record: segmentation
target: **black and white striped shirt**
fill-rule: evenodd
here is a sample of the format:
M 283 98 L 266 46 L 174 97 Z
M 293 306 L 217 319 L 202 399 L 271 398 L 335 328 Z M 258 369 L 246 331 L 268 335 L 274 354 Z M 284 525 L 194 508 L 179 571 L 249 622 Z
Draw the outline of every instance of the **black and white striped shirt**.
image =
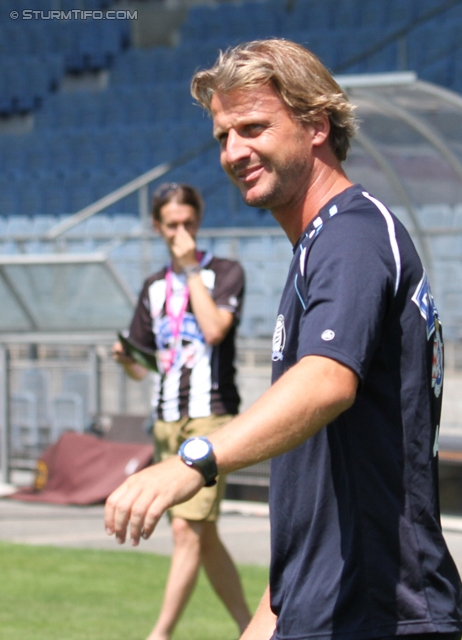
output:
M 140 345 L 157 351 L 160 373 L 153 374 L 154 378 L 152 401 L 153 409 L 159 419 L 174 421 L 186 415 L 193 418 L 237 413 L 240 400 L 235 382 L 235 332 L 240 318 L 244 288 L 244 272 L 239 262 L 214 257 L 206 252 L 201 259 L 201 277 L 217 306 L 233 313 L 235 321 L 222 343 L 213 347 L 207 344 L 188 302 L 181 324 L 179 338 L 174 350 L 174 362 L 169 369 L 164 363 L 168 360 L 167 356 L 176 343 L 166 309 L 167 287 L 167 267 L 147 279 L 144 283 L 130 328 L 130 337 Z M 171 304 L 173 309 L 180 307 L 187 285 L 185 276 L 172 273 L 172 283 Z

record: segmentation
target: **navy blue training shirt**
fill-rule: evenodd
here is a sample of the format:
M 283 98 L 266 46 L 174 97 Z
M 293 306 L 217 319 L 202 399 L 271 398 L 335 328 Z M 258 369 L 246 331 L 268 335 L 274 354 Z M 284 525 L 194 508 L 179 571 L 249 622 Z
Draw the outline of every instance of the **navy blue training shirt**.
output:
M 369 640 L 386 636 L 454 632 L 461 628 L 461 598 L 460 579 L 441 532 L 438 496 L 437 455 L 443 376 L 442 330 L 428 280 L 410 237 L 401 223 L 358 184 L 335 196 L 312 221 L 294 249 L 294 256 L 278 313 L 273 342 L 273 381 L 306 355 L 326 356 L 347 366 L 357 374 L 360 384 L 354 405 L 302 445 L 271 461 L 270 506 L 272 533 L 272 555 L 270 581 L 272 609 L 278 617 L 274 640 L 298 640 L 334 638 L 345 640 Z

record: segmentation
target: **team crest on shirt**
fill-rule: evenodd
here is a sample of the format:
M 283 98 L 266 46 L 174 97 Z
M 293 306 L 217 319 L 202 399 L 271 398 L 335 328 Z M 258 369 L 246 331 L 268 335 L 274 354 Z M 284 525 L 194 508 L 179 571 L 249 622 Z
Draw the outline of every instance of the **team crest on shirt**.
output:
M 285 321 L 284 317 L 281 313 L 277 318 L 274 332 L 273 336 L 272 349 L 272 360 L 275 361 L 283 360 L 283 352 L 285 345 L 286 338 Z
M 431 384 L 435 395 L 438 399 L 441 393 L 443 383 L 444 357 L 443 344 L 441 334 L 441 326 L 435 302 L 433 297 L 427 275 L 424 271 L 422 278 L 417 287 L 412 299 L 419 309 L 420 313 L 426 322 L 427 340 L 433 335 L 433 352 L 432 361 Z
M 419 309 L 420 313 L 426 322 L 427 328 L 427 340 L 429 340 L 436 328 L 435 322 L 438 318 L 438 313 L 432 293 L 426 272 L 424 272 L 422 277 L 411 300 L 416 304 Z

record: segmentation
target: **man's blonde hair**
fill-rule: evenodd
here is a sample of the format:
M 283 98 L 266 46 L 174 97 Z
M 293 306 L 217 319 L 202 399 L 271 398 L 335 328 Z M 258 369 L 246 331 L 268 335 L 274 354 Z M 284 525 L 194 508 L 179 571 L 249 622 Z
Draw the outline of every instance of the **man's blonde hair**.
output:
M 307 49 L 291 41 L 276 39 L 259 40 L 241 44 L 221 52 L 214 66 L 207 70 L 198 71 L 192 79 L 191 92 L 194 98 L 205 108 L 210 111 L 211 100 L 215 92 L 226 94 L 237 89 L 246 89 L 266 85 L 271 85 L 279 95 L 291 113 L 301 122 L 313 124 L 325 113 L 329 116 L 331 130 L 329 140 L 334 153 L 339 161 L 345 160 L 351 140 L 357 129 L 353 106 L 346 95 L 317 57 Z

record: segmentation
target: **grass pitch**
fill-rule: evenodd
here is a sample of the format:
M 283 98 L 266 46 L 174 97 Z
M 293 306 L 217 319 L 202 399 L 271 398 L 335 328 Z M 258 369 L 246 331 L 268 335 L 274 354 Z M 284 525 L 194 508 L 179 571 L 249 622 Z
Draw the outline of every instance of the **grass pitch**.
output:
M 0 543 L 0 637 L 4 640 L 144 640 L 153 626 L 161 604 L 170 558 L 146 553 L 61 548 Z M 173 636 L 174 640 L 237 640 L 239 634 L 234 622 L 212 590 L 205 576 L 201 573 L 195 592 Z M 268 569 L 255 566 L 240 566 L 239 569 L 249 606 L 254 612 L 268 581 Z

